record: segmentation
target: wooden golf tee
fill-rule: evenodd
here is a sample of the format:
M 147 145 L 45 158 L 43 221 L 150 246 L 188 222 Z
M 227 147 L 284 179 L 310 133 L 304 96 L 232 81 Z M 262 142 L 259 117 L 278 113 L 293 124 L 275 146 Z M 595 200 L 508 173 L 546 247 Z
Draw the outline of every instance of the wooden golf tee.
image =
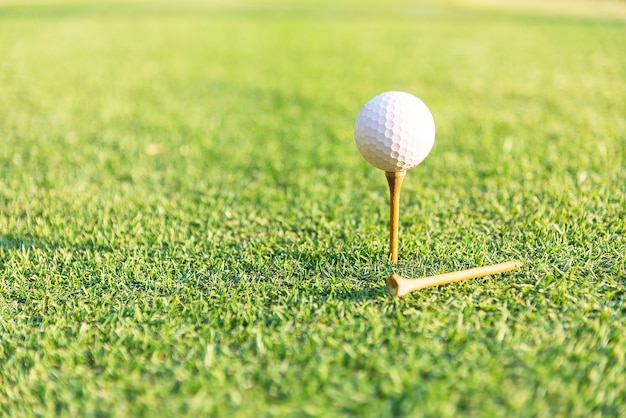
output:
M 404 296 L 413 291 L 429 287 L 480 277 L 506 272 L 519 268 L 521 266 L 521 262 L 511 261 L 508 262 L 465 270 L 416 279 L 410 279 L 404 278 L 396 274 L 392 274 L 387 280 L 387 288 L 391 296 L 396 297 Z
M 400 193 L 403 180 L 406 174 L 406 171 L 398 171 L 396 172 L 385 172 L 385 173 L 389 187 L 390 195 L 390 227 L 389 250 L 389 258 L 392 263 L 397 263 L 398 257 L 398 239 L 399 217 Z

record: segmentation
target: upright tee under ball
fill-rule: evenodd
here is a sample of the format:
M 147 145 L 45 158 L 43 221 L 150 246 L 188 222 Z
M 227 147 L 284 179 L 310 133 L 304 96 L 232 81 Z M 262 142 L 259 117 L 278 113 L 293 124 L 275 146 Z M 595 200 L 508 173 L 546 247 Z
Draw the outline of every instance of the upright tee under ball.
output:
M 432 148 L 435 137 L 435 126 L 433 117 L 427 106 L 418 98 L 408 93 L 395 91 L 391 91 L 377 95 L 365 104 L 358 114 L 355 124 L 354 131 L 356 144 L 363 157 L 375 167 L 385 171 L 390 191 L 390 259 L 393 263 L 397 263 L 398 253 L 398 245 L 399 201 L 401 185 L 407 170 L 414 167 L 424 160 Z

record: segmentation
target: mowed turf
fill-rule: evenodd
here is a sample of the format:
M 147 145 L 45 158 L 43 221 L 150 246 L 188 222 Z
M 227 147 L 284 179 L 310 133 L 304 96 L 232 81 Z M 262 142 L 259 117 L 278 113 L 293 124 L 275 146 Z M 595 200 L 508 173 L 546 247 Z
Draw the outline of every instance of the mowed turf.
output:
M 0 415 L 13 416 L 470 416 L 622 416 L 626 414 L 626 156 L 626 22 L 617 18 L 465 8 L 408 2 L 231 3 L 65 2 L 0 2 Z M 387 90 L 411 91 L 429 105 L 437 125 L 436 143 L 427 160 L 406 175 L 401 202 L 400 261 L 396 267 L 387 262 L 388 195 L 383 173 L 364 162 L 353 143 L 353 122 L 361 106 L 374 95 Z M 423 290 L 397 301 L 389 297 L 383 283 L 392 271 L 412 278 L 508 260 L 524 262 L 518 272 Z

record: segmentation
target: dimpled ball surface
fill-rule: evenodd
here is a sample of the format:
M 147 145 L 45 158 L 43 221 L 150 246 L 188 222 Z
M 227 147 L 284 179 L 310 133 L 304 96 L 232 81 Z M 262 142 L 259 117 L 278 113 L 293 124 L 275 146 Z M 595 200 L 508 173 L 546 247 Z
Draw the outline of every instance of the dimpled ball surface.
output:
M 366 160 L 379 169 L 390 172 L 407 170 L 414 167 L 424 160 L 429 153 L 434 143 L 435 135 L 435 126 L 433 117 L 427 106 L 418 98 L 408 93 L 394 91 L 379 94 L 366 103 L 360 111 L 356 120 L 354 130 L 357 147 Z

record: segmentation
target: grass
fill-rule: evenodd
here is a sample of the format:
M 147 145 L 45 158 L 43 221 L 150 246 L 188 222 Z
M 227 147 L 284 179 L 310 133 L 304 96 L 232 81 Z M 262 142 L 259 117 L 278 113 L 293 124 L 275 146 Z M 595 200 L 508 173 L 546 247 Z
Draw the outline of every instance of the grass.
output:
M 46 2 L 41 4 L 0 1 L 0 416 L 618 416 L 626 414 L 626 260 L 626 101 L 626 21 L 602 16 L 573 16 L 401 2 L 250 3 Z M 363 161 L 352 140 L 352 124 L 362 103 L 385 90 L 406 90 L 426 101 L 435 116 L 438 137 L 429 158 L 407 175 L 402 194 L 400 264 L 386 262 L 388 199 L 384 175 Z M 518 259 L 525 264 L 518 272 L 429 289 L 399 300 L 389 299 L 383 281 L 392 272 L 414 277 L 508 260 Z

